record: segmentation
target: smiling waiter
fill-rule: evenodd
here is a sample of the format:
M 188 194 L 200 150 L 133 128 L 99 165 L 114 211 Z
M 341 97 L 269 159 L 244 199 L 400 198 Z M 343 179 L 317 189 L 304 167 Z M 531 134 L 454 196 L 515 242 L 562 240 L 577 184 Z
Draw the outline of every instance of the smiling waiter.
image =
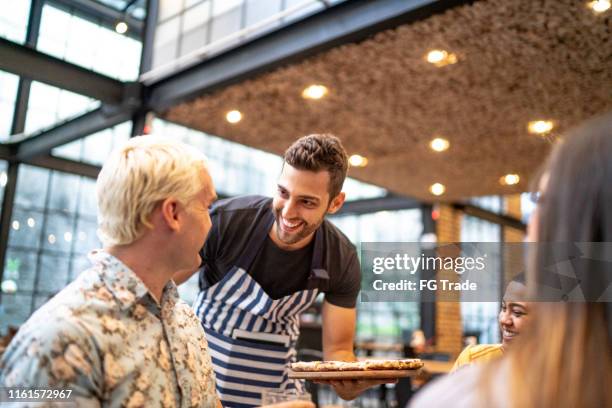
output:
M 224 407 L 247 407 L 260 405 L 261 391 L 267 388 L 288 389 L 301 388 L 303 383 L 287 378 L 288 364 L 296 359 L 295 345 L 299 334 L 299 315 L 312 304 L 319 293 L 326 294 L 322 309 L 323 352 L 326 360 L 354 361 L 353 346 L 356 321 L 355 305 L 360 286 L 360 269 L 355 247 L 324 215 L 336 213 L 344 203 L 345 195 L 341 190 L 348 170 L 347 154 L 336 136 L 319 134 L 301 137 L 285 152 L 283 166 L 274 198 L 246 196 L 219 201 L 211 209 L 212 228 L 202 252 L 203 265 L 199 276 L 200 292 L 193 306 L 207 335 L 217 380 L 217 388 Z M 352 399 L 375 382 L 343 381 L 332 384 L 341 398 Z M 190 276 L 175 276 L 175 281 L 182 282 Z

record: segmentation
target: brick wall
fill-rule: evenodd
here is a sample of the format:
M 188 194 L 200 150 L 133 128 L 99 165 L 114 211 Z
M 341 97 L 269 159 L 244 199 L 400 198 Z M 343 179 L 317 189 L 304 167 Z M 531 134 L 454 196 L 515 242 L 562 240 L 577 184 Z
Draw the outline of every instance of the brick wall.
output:
M 462 327 L 461 312 L 459 300 L 459 295 L 457 292 L 456 299 L 449 299 L 449 295 L 445 295 L 445 301 L 436 301 L 436 351 L 440 352 L 449 353 L 453 360 L 459 354 L 462 348 Z M 462 212 L 453 209 L 450 205 L 441 204 L 439 208 L 440 212 L 440 216 L 437 222 L 437 230 L 438 242 L 442 243 L 449 242 L 461 242 L 461 226 Z M 449 270 L 442 270 L 438 272 L 438 279 L 448 279 L 454 281 L 458 281 L 456 272 Z M 437 255 L 448 256 L 452 254 L 445 253 Z

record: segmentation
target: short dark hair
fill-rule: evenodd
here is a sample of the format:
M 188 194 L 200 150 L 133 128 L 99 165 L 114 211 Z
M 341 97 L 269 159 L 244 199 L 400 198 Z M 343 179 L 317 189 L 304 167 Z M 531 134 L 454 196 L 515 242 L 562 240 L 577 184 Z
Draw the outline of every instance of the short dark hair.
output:
M 337 196 L 341 191 L 348 169 L 348 159 L 347 154 L 339 139 L 331 134 L 314 134 L 302 137 L 293 143 L 286 151 L 284 155 L 284 162 L 299 170 L 306 170 L 316 172 L 324 170 L 329 173 L 330 179 L 328 187 L 328 191 L 330 195 L 330 200 Z

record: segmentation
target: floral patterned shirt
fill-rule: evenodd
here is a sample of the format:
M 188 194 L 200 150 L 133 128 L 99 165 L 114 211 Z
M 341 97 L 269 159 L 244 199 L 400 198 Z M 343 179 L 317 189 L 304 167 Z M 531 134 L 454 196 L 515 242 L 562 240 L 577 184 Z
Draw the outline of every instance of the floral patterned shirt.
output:
M 70 389 L 78 406 L 130 407 L 215 407 L 217 403 L 214 374 L 203 329 L 190 307 L 179 299 L 176 285 L 171 281 L 165 286 L 160 305 L 135 273 L 115 257 L 103 251 L 94 251 L 89 255 L 94 265 L 33 314 L 20 329 L 0 361 L 0 387 L 17 387 Z

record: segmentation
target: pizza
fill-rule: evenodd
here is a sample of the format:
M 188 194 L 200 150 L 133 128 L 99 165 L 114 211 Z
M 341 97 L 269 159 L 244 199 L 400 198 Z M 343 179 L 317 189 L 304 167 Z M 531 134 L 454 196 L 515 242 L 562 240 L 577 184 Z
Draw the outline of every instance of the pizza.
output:
M 372 359 L 370 360 L 352 362 L 336 361 L 323 361 L 301 362 L 296 362 L 291 364 L 291 369 L 296 372 L 318 372 L 341 371 L 363 371 L 386 370 L 411 370 L 421 368 L 423 364 L 420 359 L 408 359 L 394 360 Z

